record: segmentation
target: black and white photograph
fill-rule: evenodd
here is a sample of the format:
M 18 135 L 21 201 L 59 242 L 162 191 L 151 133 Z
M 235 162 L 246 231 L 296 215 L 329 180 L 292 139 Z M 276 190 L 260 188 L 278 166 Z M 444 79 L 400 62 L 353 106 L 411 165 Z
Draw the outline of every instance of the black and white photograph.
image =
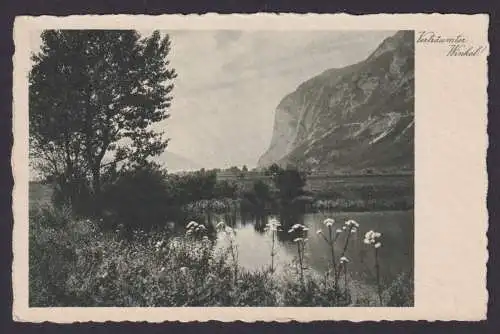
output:
M 333 30 L 317 31 L 175 30 L 48 29 L 30 32 L 29 107 L 29 307 L 288 307 L 414 307 L 414 80 L 415 31 L 411 30 Z

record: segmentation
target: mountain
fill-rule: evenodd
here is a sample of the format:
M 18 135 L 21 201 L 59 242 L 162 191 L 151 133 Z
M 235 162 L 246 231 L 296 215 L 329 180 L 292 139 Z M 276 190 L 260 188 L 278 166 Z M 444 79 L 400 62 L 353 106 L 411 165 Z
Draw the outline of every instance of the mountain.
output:
M 169 151 L 165 151 L 158 159 L 162 165 L 166 168 L 169 173 L 174 173 L 183 171 L 187 171 L 198 170 L 204 167 L 178 154 Z
M 371 55 L 363 61 L 346 67 L 329 69 L 301 84 L 295 91 L 284 97 L 276 109 L 272 139 L 269 148 L 259 159 L 258 166 L 263 167 L 276 163 L 283 165 L 291 164 L 304 169 L 354 172 L 368 169 L 389 171 L 402 169 L 412 171 L 414 166 L 414 31 L 399 31 L 395 35 L 385 39 Z

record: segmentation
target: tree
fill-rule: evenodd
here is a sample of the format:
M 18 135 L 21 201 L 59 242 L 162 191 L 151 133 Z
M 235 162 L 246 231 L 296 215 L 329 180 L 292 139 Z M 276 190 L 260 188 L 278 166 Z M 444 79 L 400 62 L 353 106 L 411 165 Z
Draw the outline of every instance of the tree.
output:
M 304 194 L 303 186 L 304 188 L 306 180 L 305 175 L 304 175 L 299 171 L 291 167 L 283 169 L 276 165 L 272 165 L 269 169 L 274 184 L 278 191 L 278 196 L 281 202 L 281 204 L 285 206 L 291 204 L 292 201 L 299 196 Z
M 40 171 L 56 179 L 71 202 L 77 195 L 71 186 L 84 179 L 97 204 L 101 193 L 102 174 L 111 174 L 118 168 L 124 169 L 147 164 L 150 157 L 161 154 L 168 144 L 162 132 L 154 131 L 150 126 L 168 118 L 172 98 L 173 80 L 178 74 L 169 65 L 168 56 L 171 44 L 168 35 L 163 39 L 157 31 L 148 37 L 141 37 L 136 31 L 114 30 L 46 30 L 41 35 L 42 43 L 40 52 L 32 55 L 33 66 L 29 76 L 30 148 L 31 157 Z
M 282 170 L 278 164 L 274 163 L 266 169 L 266 174 L 270 175 L 274 177 L 275 176 L 279 173 L 283 171 Z

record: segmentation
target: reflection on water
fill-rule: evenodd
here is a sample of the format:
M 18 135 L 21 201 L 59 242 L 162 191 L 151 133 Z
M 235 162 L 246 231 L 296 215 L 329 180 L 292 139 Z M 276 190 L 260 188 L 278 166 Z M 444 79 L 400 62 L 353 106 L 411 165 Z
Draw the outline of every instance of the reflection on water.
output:
M 283 231 L 278 234 L 277 254 L 274 261 L 278 266 L 278 270 L 291 262 L 296 255 L 296 247 L 287 231 L 294 224 L 298 223 L 306 225 L 309 229 L 307 248 L 307 262 L 312 270 L 322 273 L 328 269 L 330 251 L 323 238 L 315 233 L 320 229 L 324 229 L 323 221 L 327 218 L 333 218 L 336 222 L 333 228 L 341 228 L 346 219 L 355 219 L 360 225 L 358 232 L 352 235 L 346 255 L 350 260 L 349 269 L 354 279 L 363 281 L 373 285 L 375 281 L 374 260 L 374 250 L 363 243 L 364 234 L 370 230 L 381 232 L 383 245 L 379 251 L 382 284 L 390 284 L 402 271 L 413 275 L 414 223 L 413 219 L 414 211 L 404 211 L 348 213 L 312 213 L 302 214 L 288 211 L 271 215 L 244 213 L 208 214 L 205 219 L 214 225 L 221 220 L 235 229 L 235 236 L 238 247 L 240 265 L 248 269 L 260 269 L 270 266 L 271 238 L 265 231 L 265 226 L 271 216 L 277 218 L 283 226 Z M 336 243 L 336 255 L 341 253 L 345 240 L 345 236 L 340 236 Z M 223 238 L 219 238 L 218 242 L 222 247 L 225 242 Z

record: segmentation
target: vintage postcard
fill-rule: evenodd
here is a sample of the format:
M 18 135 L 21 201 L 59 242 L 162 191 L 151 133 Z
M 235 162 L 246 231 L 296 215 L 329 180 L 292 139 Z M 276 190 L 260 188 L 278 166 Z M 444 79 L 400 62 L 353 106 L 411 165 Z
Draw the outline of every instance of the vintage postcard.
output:
M 30 322 L 121 321 L 162 321 L 463 320 L 485 320 L 488 296 L 486 288 L 487 230 L 486 188 L 488 16 L 424 14 L 366 15 L 275 14 L 211 15 L 18 17 L 14 26 L 14 143 L 12 163 L 15 183 L 13 195 L 14 211 L 13 320 Z

